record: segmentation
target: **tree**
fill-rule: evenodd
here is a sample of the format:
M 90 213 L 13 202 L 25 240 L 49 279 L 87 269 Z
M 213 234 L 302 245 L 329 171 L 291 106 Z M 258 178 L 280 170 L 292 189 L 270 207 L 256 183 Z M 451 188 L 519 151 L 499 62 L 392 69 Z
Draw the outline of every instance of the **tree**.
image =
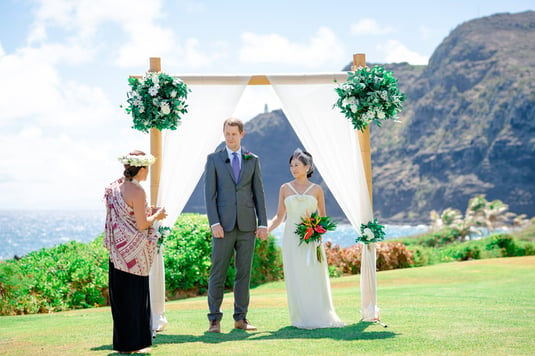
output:
M 480 194 L 475 196 L 469 200 L 464 217 L 459 210 L 450 208 L 445 209 L 440 215 L 435 211 L 431 211 L 430 217 L 432 222 L 431 226 L 432 230 L 437 231 L 445 228 L 449 228 L 457 234 L 459 240 L 464 241 L 467 236 L 470 240 L 473 234 L 482 235 L 481 227 L 486 228 L 488 232 L 494 232 L 497 228 L 509 226 L 516 227 L 520 227 L 526 224 L 527 220 L 525 215 L 517 215 L 508 211 L 508 205 L 499 200 L 487 201 L 484 195 Z

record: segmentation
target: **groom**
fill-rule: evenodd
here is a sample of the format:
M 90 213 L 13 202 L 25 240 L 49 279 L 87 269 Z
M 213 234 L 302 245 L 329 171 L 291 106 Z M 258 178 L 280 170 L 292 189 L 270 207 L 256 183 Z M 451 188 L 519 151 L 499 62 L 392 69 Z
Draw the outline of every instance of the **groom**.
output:
M 249 302 L 249 287 L 252 263 L 256 240 L 255 235 L 263 240 L 267 239 L 267 222 L 263 186 L 259 161 L 258 157 L 242 149 L 240 140 L 244 137 L 243 122 L 235 118 L 228 118 L 223 125 L 226 147 L 208 156 L 205 168 L 205 180 L 204 185 L 206 209 L 212 232 L 212 263 L 208 287 L 208 302 L 209 310 L 208 317 L 210 324 L 208 332 L 221 333 L 220 322 L 223 314 L 220 308 L 223 300 L 224 286 L 231 258 L 234 253 L 236 270 L 234 285 L 234 312 L 235 328 L 246 330 L 257 330 L 246 318 Z

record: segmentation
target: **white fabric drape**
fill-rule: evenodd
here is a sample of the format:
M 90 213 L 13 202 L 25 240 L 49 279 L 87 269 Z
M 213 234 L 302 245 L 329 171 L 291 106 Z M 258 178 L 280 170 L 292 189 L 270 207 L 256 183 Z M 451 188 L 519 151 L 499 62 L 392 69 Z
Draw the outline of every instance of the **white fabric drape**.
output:
M 310 85 L 296 84 L 277 84 L 278 77 L 270 78 L 273 88 L 281 101 L 285 113 L 291 125 L 306 149 L 312 154 L 314 162 L 335 198 L 353 227 L 359 231 L 362 220 L 366 222 L 371 216 L 371 208 L 358 140 L 357 136 L 348 120 L 337 109 L 332 107 L 336 100 L 335 83 Z
M 361 318 L 365 321 L 377 321 L 380 317 L 380 310 L 377 306 L 376 293 L 376 252 L 375 243 L 368 244 L 363 244 L 362 248 L 360 288 L 361 288 Z
M 372 220 L 373 215 L 362 160 L 358 138 L 349 121 L 333 105 L 338 98 L 334 88 L 338 85 L 334 83 L 306 85 L 306 81 L 300 84 L 288 84 L 284 79 L 274 76 L 269 78 L 273 88 L 282 103 L 284 112 L 299 138 L 305 147 L 314 157 L 314 162 L 339 205 L 356 231 L 360 231 L 360 225 Z M 361 263 L 361 314 L 363 320 L 371 320 L 368 314 L 369 304 L 373 300 L 373 310 L 377 310 L 376 315 L 372 319 L 378 319 L 378 311 L 376 306 L 375 253 L 375 245 L 368 255 L 363 255 Z
M 212 153 L 222 139 L 223 125 L 224 119 L 231 116 L 247 84 L 248 79 L 244 78 L 231 85 L 189 85 L 191 92 L 188 96 L 188 113 L 182 118 L 182 123 L 175 131 L 165 130 L 163 136 L 162 168 L 157 201 L 157 205 L 165 207 L 168 215 L 166 219 L 161 222 L 163 226 L 172 227 L 174 223 L 182 211 L 202 175 L 207 154 Z M 153 265 L 150 276 L 151 303 L 153 326 L 153 330 L 160 330 L 168 323 L 164 316 L 165 308 L 165 277 L 162 248 Z

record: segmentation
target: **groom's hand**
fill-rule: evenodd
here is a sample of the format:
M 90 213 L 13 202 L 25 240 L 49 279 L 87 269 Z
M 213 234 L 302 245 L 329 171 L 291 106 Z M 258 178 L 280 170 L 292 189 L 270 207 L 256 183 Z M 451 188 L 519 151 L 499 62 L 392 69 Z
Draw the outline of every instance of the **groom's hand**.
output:
M 213 237 L 218 238 L 223 238 L 224 236 L 224 231 L 221 225 L 219 224 L 212 226 L 211 229 Z
M 256 237 L 262 239 L 260 240 L 265 241 L 267 238 L 268 237 L 267 228 L 263 227 L 259 228 L 258 228 L 256 232 Z

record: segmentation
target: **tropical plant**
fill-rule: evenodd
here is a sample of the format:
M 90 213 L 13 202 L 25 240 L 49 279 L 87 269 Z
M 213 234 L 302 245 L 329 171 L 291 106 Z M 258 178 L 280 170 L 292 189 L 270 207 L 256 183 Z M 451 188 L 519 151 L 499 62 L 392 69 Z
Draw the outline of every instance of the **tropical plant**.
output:
M 473 235 L 482 235 L 481 228 L 485 228 L 489 232 L 495 232 L 498 228 L 510 226 L 513 227 L 520 227 L 525 226 L 528 221 L 524 215 L 517 215 L 508 211 L 508 205 L 499 200 L 487 201 L 484 195 L 480 195 L 473 196 L 469 201 L 464 215 L 457 209 L 447 208 L 440 214 L 433 210 L 430 214 L 432 231 L 439 231 L 445 228 L 452 230 L 457 233 L 459 240 L 471 239 Z

